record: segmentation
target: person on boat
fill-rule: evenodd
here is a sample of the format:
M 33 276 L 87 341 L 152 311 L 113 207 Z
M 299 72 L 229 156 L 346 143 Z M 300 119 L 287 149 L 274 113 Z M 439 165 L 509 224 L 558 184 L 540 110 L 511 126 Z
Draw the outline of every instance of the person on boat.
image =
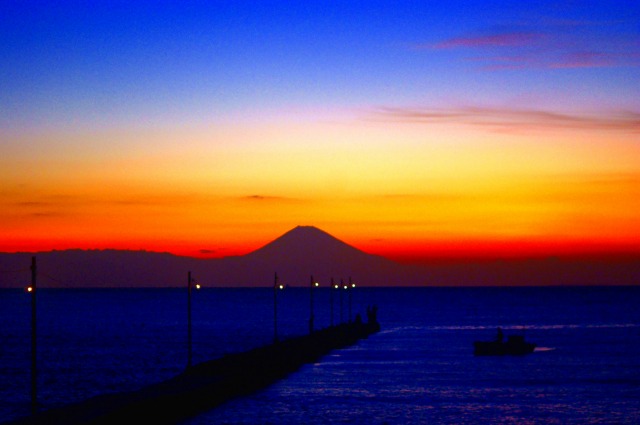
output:
M 498 343 L 502 343 L 503 341 L 504 336 L 501 327 L 498 327 L 497 329 L 497 333 L 496 340 Z
M 373 305 L 375 306 L 367 306 L 367 317 L 368 323 L 372 324 L 377 323 L 377 312 L 378 308 L 377 305 Z

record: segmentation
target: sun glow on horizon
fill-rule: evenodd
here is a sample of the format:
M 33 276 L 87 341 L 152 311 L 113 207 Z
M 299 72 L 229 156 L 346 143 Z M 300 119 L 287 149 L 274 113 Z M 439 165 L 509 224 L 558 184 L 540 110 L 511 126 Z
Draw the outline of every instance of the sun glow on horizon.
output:
M 0 125 L 0 252 L 64 249 L 140 249 L 207 258 L 247 254 L 303 222 L 314 225 L 367 252 L 413 263 L 440 257 L 453 258 L 640 253 L 640 115 L 636 19 L 640 11 L 626 5 L 596 4 L 593 10 L 570 5 L 543 18 L 537 6 L 512 3 L 481 16 L 451 9 L 448 2 L 431 2 L 427 5 L 380 4 L 386 18 L 354 6 L 308 2 L 293 14 L 279 4 L 268 10 L 235 2 L 183 9 L 160 5 L 142 10 L 126 6 L 112 16 L 100 7 L 83 9 L 74 23 L 65 18 L 71 7 L 0 6 L 0 32 L 13 42 L 0 45 L 2 95 Z M 495 6 L 471 2 L 468 10 Z M 533 17 L 525 29 L 522 16 Z M 599 18 L 604 9 L 612 19 Z

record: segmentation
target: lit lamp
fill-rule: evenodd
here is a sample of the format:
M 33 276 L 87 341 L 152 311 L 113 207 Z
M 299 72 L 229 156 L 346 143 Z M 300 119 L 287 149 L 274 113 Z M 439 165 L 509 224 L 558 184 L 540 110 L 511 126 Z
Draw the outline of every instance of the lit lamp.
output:
M 314 281 L 313 276 L 314 275 L 311 275 L 310 280 L 310 307 L 309 330 L 309 334 L 313 333 L 314 329 L 314 288 L 315 288 L 319 287 L 319 283 Z
M 343 291 L 340 291 L 340 324 L 342 324 L 344 322 L 343 317 Z M 340 287 L 344 289 L 345 291 L 347 288 L 342 279 L 341 280 Z
M 37 322 L 36 299 L 36 280 L 37 272 L 36 257 L 34 256 L 30 267 L 31 273 L 31 285 L 26 288 L 26 291 L 31 294 L 31 331 L 31 348 L 32 346 L 31 355 L 31 408 L 32 414 L 36 414 L 38 409 L 37 398 Z
M 329 288 L 330 292 L 330 325 L 334 327 L 334 311 L 333 296 L 334 290 L 338 287 L 334 283 L 333 277 L 332 276 L 331 281 Z
M 282 290 L 286 287 L 282 284 L 278 284 L 278 276 L 276 272 L 274 275 L 274 287 L 273 285 L 274 291 L 274 343 L 278 343 L 278 338 L 277 315 L 277 291 Z
M 195 289 L 198 290 L 202 287 L 191 275 L 190 270 L 188 273 L 188 282 L 187 286 L 188 290 L 188 362 L 187 366 L 188 368 L 192 366 L 192 312 L 192 306 L 191 297 L 192 287 L 195 282 Z
M 349 315 L 348 320 L 350 324 L 352 321 L 352 292 L 355 287 L 355 283 L 352 282 L 351 277 L 349 277 L 349 283 L 348 288 L 346 286 L 345 289 L 348 289 L 349 300 L 348 299 L 349 305 Z

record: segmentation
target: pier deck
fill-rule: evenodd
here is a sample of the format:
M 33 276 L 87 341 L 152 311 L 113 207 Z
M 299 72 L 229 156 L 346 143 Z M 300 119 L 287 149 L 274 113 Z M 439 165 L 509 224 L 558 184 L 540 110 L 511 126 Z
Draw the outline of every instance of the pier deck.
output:
M 133 418 L 142 418 L 144 423 L 165 424 L 174 424 L 211 409 L 230 399 L 248 394 L 265 387 L 295 371 L 305 364 L 317 361 L 332 350 L 349 346 L 379 330 L 378 321 L 366 323 L 357 322 L 335 326 L 316 331 L 308 335 L 293 338 L 240 353 L 230 354 L 220 358 L 194 365 L 173 378 L 135 391 L 97 396 L 84 401 L 38 413 L 26 418 L 10 422 L 5 425 L 74 425 L 85 424 L 100 425 L 125 423 Z

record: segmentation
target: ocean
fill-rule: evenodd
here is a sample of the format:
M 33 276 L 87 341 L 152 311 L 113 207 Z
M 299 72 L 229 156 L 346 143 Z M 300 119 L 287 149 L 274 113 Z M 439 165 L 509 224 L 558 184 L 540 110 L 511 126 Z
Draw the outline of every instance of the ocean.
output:
M 351 347 L 337 350 L 265 389 L 244 398 L 235 399 L 187 421 L 183 425 L 222 424 L 496 424 L 639 424 L 640 416 L 640 287 L 404 288 L 357 288 L 349 290 L 314 289 L 312 302 L 309 287 L 290 287 L 276 293 L 278 338 L 307 334 L 312 304 L 317 329 L 365 315 L 366 307 L 376 305 L 382 330 Z M 37 302 L 38 334 L 38 403 L 43 410 L 105 393 L 134 390 L 183 372 L 188 359 L 187 289 L 39 289 Z M 192 291 L 192 362 L 197 363 L 273 342 L 274 335 L 274 291 L 270 288 L 251 289 L 207 288 Z M 0 423 L 30 414 L 31 296 L 22 290 L 0 290 Z M 473 341 L 494 339 L 499 326 L 506 335 L 519 334 L 538 345 L 534 353 L 523 356 L 473 356 Z

